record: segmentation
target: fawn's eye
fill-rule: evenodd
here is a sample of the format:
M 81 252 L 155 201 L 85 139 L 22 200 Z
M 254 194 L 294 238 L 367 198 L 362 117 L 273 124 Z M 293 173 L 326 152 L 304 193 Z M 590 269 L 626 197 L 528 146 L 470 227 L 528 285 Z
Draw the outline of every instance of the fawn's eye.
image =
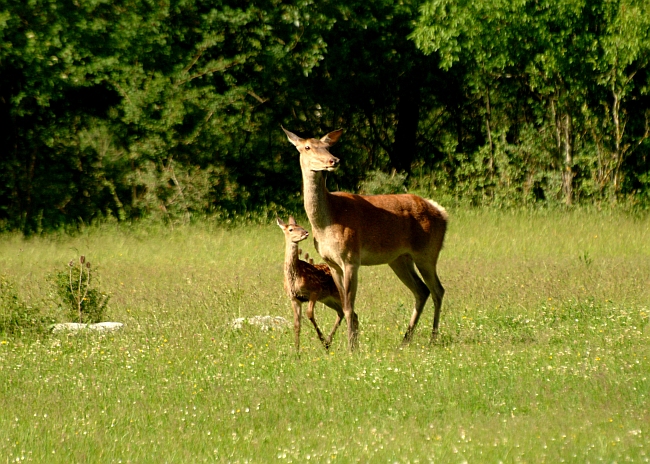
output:
M 305 150 L 310 150 L 311 147 L 308 145 L 306 147 L 305 145 Z
M 288 230 L 291 232 L 293 232 L 293 228 L 290 227 Z

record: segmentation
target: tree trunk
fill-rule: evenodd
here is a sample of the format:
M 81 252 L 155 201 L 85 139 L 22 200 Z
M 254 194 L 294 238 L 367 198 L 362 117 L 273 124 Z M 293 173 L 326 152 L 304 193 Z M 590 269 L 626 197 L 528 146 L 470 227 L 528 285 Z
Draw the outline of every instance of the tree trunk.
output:
M 416 142 L 419 119 L 421 80 L 420 74 L 414 68 L 405 73 L 400 80 L 399 84 L 397 110 L 397 126 L 395 136 L 395 140 L 390 155 L 391 166 L 398 171 L 402 172 L 411 173 L 411 165 L 416 156 Z
M 562 124 L 563 140 L 564 162 L 564 169 L 562 177 L 562 186 L 566 204 L 571 205 L 573 201 L 573 185 L 572 183 L 574 175 L 573 169 L 572 150 L 571 136 L 572 134 L 571 119 L 569 113 L 564 113 L 561 123 Z
M 486 129 L 489 146 L 490 158 L 488 167 L 491 175 L 493 176 L 494 172 L 494 153 L 492 136 L 491 123 L 491 108 L 490 99 L 489 88 L 486 84 L 485 95 L 486 114 L 485 117 Z
M 567 111 L 561 111 L 555 107 L 555 103 L 552 98 L 550 102 L 555 127 L 556 147 L 559 156 L 562 160 L 562 191 L 565 203 L 570 206 L 573 201 L 573 180 L 574 174 L 573 170 L 572 149 L 572 132 L 571 117 Z
M 619 115 L 620 105 L 620 101 L 619 94 L 612 84 L 613 103 L 612 106 L 612 116 L 614 123 L 615 132 L 614 136 L 615 148 L 613 155 L 614 161 L 614 167 L 613 180 L 614 194 L 618 194 L 620 186 L 620 170 L 623 159 L 623 155 L 621 145 L 625 124 L 624 122 L 621 128 L 621 123 Z

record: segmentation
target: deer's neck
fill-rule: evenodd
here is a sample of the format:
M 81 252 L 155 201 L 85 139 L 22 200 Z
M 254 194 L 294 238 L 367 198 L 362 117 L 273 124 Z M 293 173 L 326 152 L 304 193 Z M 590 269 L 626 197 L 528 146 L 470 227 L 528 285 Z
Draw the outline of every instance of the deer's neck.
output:
M 329 226 L 331 222 L 331 214 L 329 200 L 330 193 L 328 191 L 325 184 L 325 177 L 323 173 L 319 171 L 317 172 L 309 170 L 303 169 L 304 205 L 306 212 L 315 234 Z

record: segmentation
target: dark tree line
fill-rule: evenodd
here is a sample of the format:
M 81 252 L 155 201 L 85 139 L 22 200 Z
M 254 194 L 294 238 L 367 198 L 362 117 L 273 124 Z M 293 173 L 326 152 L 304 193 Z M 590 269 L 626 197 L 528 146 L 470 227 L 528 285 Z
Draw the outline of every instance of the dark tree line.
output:
M 188 0 L 154 2 L 149 0 L 4 0 L 0 5 L 0 228 L 35 232 L 108 217 L 126 220 L 147 217 L 180 222 L 208 214 L 225 217 L 300 209 L 300 178 L 298 164 L 280 129 L 280 124 L 304 136 L 318 135 L 342 126 L 346 132 L 335 153 L 343 159 L 343 170 L 329 179 L 333 188 L 371 192 L 407 188 L 438 199 L 502 205 L 631 201 L 646 205 L 650 199 L 649 124 L 650 5 L 641 0 L 559 1 L 525 0 L 364 2 L 260 0 L 251 2 Z

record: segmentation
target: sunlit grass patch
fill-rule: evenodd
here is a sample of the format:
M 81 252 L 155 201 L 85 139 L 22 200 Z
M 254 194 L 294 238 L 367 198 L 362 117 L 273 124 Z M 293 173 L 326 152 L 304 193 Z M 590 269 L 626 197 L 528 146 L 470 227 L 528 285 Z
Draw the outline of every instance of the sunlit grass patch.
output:
M 5 461 L 60 462 L 202 462 L 333 461 L 450 462 L 567 462 L 647 460 L 650 382 L 649 288 L 650 258 L 647 221 L 582 213 L 576 215 L 469 213 L 458 212 L 453 218 L 439 267 L 446 290 L 439 341 L 429 344 L 433 309 L 429 302 L 410 346 L 400 345 L 414 304 L 411 296 L 386 266 L 361 269 L 357 308 L 360 319 L 359 351 L 348 354 L 344 324 L 326 352 L 309 324 L 303 324 L 300 357 L 294 352 L 292 330 L 261 330 L 254 325 L 232 330 L 234 318 L 270 315 L 291 318 L 291 309 L 282 287 L 283 244 L 274 226 L 224 230 L 205 224 L 171 230 L 96 230 L 74 237 L 19 239 L 7 236 L 0 244 L 0 265 L 14 281 L 23 301 L 49 301 L 45 276 L 76 248 L 102 263 L 102 287 L 113 293 L 107 318 L 126 323 L 123 331 L 109 334 L 0 335 L 0 455 Z M 335 319 L 334 312 L 320 305 L 316 309 L 319 324 L 328 329 Z M 305 250 L 316 256 L 309 243 Z

